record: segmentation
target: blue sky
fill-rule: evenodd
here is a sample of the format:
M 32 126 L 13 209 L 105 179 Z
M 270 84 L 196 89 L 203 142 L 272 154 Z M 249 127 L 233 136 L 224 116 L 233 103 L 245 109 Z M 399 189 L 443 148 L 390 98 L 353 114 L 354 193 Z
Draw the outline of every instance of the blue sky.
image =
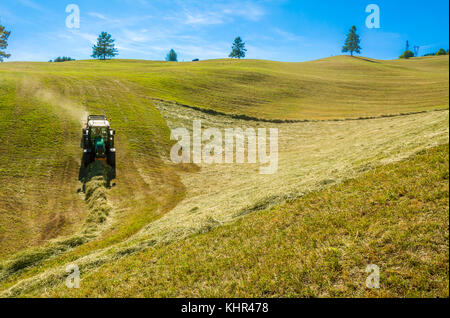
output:
M 0 23 L 12 31 L 7 52 L 12 54 L 11 61 L 47 61 L 58 56 L 70 56 L 76 59 L 89 59 L 92 46 L 101 30 L 112 34 L 120 53 L 119 58 L 162 60 L 171 48 L 177 51 L 180 60 L 225 58 L 229 54 L 232 41 L 239 34 L 247 44 L 248 51 L 247 58 L 266 59 L 282 61 L 306 61 L 340 54 L 346 33 L 352 25 L 356 25 L 361 36 L 362 55 L 380 59 L 394 59 L 404 51 L 406 39 L 413 45 L 421 45 L 421 54 L 449 47 L 449 0 L 418 1 L 414 0 L 328 0 L 317 1 L 259 0 L 229 0 L 225 1 L 197 0 L 79 0 L 59 1 L 41 0 L 0 0 Z M 80 7 L 81 19 L 79 30 L 66 28 L 66 6 L 73 3 Z M 381 24 L 379 29 L 368 29 L 365 22 L 368 15 L 365 10 L 368 4 L 378 4 Z

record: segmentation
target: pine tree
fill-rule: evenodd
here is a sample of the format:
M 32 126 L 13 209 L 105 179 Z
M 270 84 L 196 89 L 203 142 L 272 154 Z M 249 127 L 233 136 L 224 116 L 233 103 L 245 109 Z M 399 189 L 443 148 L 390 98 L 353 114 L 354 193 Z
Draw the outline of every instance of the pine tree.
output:
M 360 38 L 358 34 L 356 32 L 357 29 L 354 25 L 349 32 L 346 40 L 342 52 L 346 53 L 347 52 L 351 52 L 352 57 L 354 52 L 360 54 L 361 48 L 359 45 L 360 43 Z
M 0 25 L 0 62 L 3 62 L 4 58 L 8 59 L 11 55 L 6 53 L 5 51 L 8 45 L 8 43 L 7 42 L 10 35 L 10 31 L 6 31 L 4 26 Z
M 99 36 L 97 40 L 97 45 L 93 46 L 93 52 L 92 57 L 98 59 L 105 60 L 108 58 L 112 58 L 117 55 L 118 55 L 118 50 L 116 49 L 114 44 L 115 40 L 111 38 L 111 35 L 105 32 L 102 32 Z
M 234 41 L 232 48 L 232 51 L 229 56 L 231 58 L 239 58 L 237 59 L 245 58 L 247 50 L 245 47 L 245 43 L 242 41 L 241 37 L 237 37 Z
M 166 61 L 178 62 L 176 61 L 178 61 L 177 56 L 177 54 L 172 48 L 167 55 L 166 57 Z

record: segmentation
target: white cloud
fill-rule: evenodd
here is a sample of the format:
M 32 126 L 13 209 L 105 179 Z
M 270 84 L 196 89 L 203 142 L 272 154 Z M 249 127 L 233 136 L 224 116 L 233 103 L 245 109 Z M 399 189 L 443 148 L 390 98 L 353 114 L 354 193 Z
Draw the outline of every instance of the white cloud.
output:
M 266 13 L 264 9 L 263 9 L 259 6 L 253 3 L 248 2 L 246 3 L 240 3 L 241 2 L 238 3 L 224 9 L 224 13 L 225 13 L 230 16 L 238 16 L 254 22 L 259 21 Z
M 86 33 L 75 31 L 74 30 L 74 34 L 88 41 L 92 44 L 95 44 L 97 41 L 97 36 L 93 34 Z
M 88 16 L 89 15 L 96 18 L 106 21 L 111 21 L 113 20 L 109 19 L 102 14 L 95 12 L 88 12 Z
M 26 7 L 36 10 L 41 11 L 45 11 L 44 8 L 43 8 L 31 0 L 18 0 L 20 4 L 21 4 Z
M 212 1 L 196 0 L 175 0 L 169 4 L 157 4 L 155 0 L 149 1 L 142 1 L 138 4 L 146 8 L 139 11 L 134 7 L 131 14 L 127 14 L 128 10 L 104 12 L 96 9 L 86 10 L 82 16 L 81 29 L 58 29 L 58 31 L 46 31 L 38 36 L 44 36 L 51 45 L 41 48 L 41 53 L 47 52 L 50 56 L 44 58 L 40 55 L 40 59 L 47 60 L 57 55 L 67 55 L 79 59 L 89 58 L 100 31 L 108 31 L 116 41 L 116 45 L 122 58 L 137 58 L 162 60 L 171 48 L 175 49 L 178 54 L 180 60 L 222 58 L 227 57 L 230 50 L 233 35 L 228 39 L 224 41 L 218 40 L 218 36 L 207 26 L 214 26 L 219 25 L 223 28 L 245 21 L 255 22 L 262 18 L 266 13 L 262 6 L 264 2 L 256 3 L 245 0 Z M 37 10 L 39 6 L 35 6 L 35 0 L 17 0 Z M 133 0 L 117 0 L 125 6 L 135 4 Z M 40 53 L 35 51 L 37 57 Z
M 78 30 L 71 29 L 69 30 L 68 28 L 68 31 L 63 31 L 56 34 L 49 34 L 49 38 L 57 37 L 61 39 L 62 39 L 76 43 L 80 43 L 79 40 L 82 39 L 89 42 L 91 44 L 95 44 L 97 41 L 97 36 L 93 34 L 82 32 Z
M 185 14 L 185 18 L 184 23 L 189 25 L 207 25 L 222 24 L 223 22 L 222 18 L 219 16 L 213 13 L 206 14 L 198 13 L 192 13 L 186 12 Z
M 130 41 L 135 42 L 148 42 L 150 39 L 150 37 L 147 30 L 134 31 L 126 29 L 124 29 L 123 32 L 124 36 Z
M 259 21 L 266 13 L 262 7 L 254 3 L 238 1 L 231 1 L 227 3 L 195 2 L 190 1 L 187 5 L 186 2 L 179 2 L 180 9 L 182 10 L 170 16 L 166 17 L 167 20 L 173 20 L 186 25 L 197 25 L 201 26 L 208 25 L 214 25 L 234 22 L 236 18 L 243 18 L 243 19 L 255 22 Z
M 175 46 L 175 50 L 180 53 L 180 56 L 189 59 L 199 58 L 200 59 L 207 59 L 224 58 L 228 56 L 228 44 L 206 43 L 202 43 L 200 46 L 191 44 Z
M 111 27 L 122 28 L 131 26 L 135 26 L 136 24 L 141 23 L 152 18 L 152 16 L 150 15 L 128 16 L 124 18 L 109 17 L 103 14 L 96 12 L 88 12 L 88 15 L 101 21 L 102 26 L 107 27 Z M 94 20 L 94 22 L 98 22 L 96 21 Z
M 273 32 L 283 40 L 293 42 L 297 42 L 300 44 L 307 45 L 308 43 L 307 38 L 303 36 L 297 35 L 293 33 L 286 31 L 283 30 L 278 28 L 274 28 L 273 31 Z

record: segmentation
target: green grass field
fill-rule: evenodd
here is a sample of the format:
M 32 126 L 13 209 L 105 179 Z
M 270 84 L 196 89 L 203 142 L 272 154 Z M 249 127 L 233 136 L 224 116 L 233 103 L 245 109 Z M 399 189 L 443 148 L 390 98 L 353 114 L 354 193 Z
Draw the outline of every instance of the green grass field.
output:
M 120 297 L 449 297 L 448 207 L 449 203 L 449 144 L 420 153 L 405 161 L 378 168 L 357 178 L 318 192 L 312 193 L 293 202 L 247 216 L 233 224 L 216 229 L 206 234 L 198 234 L 186 240 L 147 250 L 126 258 L 119 262 L 106 265 L 85 277 L 80 290 L 70 290 L 62 286 L 43 296 Z M 377 264 L 380 268 L 380 289 L 370 290 L 364 286 L 368 275 L 365 271 L 368 264 Z M 42 290 L 38 290 L 33 296 L 39 296 Z
M 17 77 L 17 73 L 49 78 L 69 79 L 74 85 L 81 86 L 80 79 L 86 84 L 90 82 L 100 89 L 102 85 L 97 80 L 112 84 L 117 83 L 115 90 L 131 89 L 144 95 L 208 109 L 269 119 L 320 119 L 353 118 L 448 108 L 448 56 L 420 58 L 409 60 L 381 61 L 363 58 L 352 58 L 345 55 L 303 63 L 286 63 L 256 60 L 234 60 L 230 59 L 183 63 L 114 60 L 110 61 L 82 61 L 63 63 L 9 63 L 2 65 L 1 71 Z
M 448 143 L 448 56 L 411 59 L 406 61 L 381 61 L 340 56 L 306 63 L 285 63 L 249 60 L 220 60 L 185 63 L 116 60 L 110 61 L 81 61 L 61 63 L 0 63 L 0 253 L 0 294 L 4 296 L 39 295 L 45 289 L 48 295 L 67 295 L 61 288 L 67 264 L 77 263 L 90 281 L 76 296 L 98 292 L 102 297 L 123 295 L 113 286 L 103 286 L 104 292 L 95 289 L 95 279 L 107 264 L 117 271 L 123 270 L 130 260 L 127 255 L 163 251 L 163 244 L 192 244 L 184 239 L 220 226 L 240 228 L 246 222 L 238 216 L 249 214 L 248 218 L 258 219 L 261 215 L 258 211 L 281 205 L 306 193 L 322 196 L 327 192 L 316 192 L 331 184 L 338 184 L 380 166 L 405 159 L 425 149 Z M 270 125 L 280 129 L 280 174 L 271 178 L 258 178 L 255 167 L 197 166 L 174 166 L 168 162 L 170 127 L 189 126 L 191 120 L 199 117 L 213 127 Z M 98 219 L 92 200 L 80 191 L 79 168 L 81 161 L 80 136 L 82 123 L 88 113 L 107 114 L 117 132 L 118 163 L 116 185 L 99 193 L 109 212 Z M 327 288 L 310 290 L 313 296 L 341 295 L 330 284 Z M 195 295 L 175 283 L 166 295 Z M 418 290 L 417 295 L 443 295 L 443 286 L 434 284 L 429 292 Z M 256 290 L 236 291 L 223 286 L 228 295 L 259 295 Z M 270 295 L 308 295 L 304 290 L 295 292 L 286 287 L 285 292 L 271 290 Z M 404 296 L 409 294 L 394 284 L 396 289 L 385 289 L 383 295 Z M 258 120 L 306 120 L 310 122 L 287 123 L 264 122 Z M 198 295 L 216 295 L 219 291 L 208 288 Z M 239 278 L 229 284 L 242 287 L 246 279 Z M 165 296 L 154 292 L 150 284 L 144 295 Z M 365 182 L 366 192 L 375 193 L 376 189 Z M 426 278 L 427 268 L 421 265 L 417 268 Z M 354 119 L 378 117 L 354 121 L 333 121 L 350 118 Z M 415 186 L 415 179 L 404 179 L 408 185 Z M 255 117 L 253 121 L 238 119 L 243 116 Z M 127 281 L 126 276 L 116 275 L 117 279 Z M 212 181 L 210 175 L 218 176 L 219 181 Z M 324 268 L 316 267 L 314 276 Z M 201 237 L 212 237 L 214 231 Z M 156 268 L 146 270 L 150 275 Z M 123 293 L 132 294 L 124 287 Z M 351 252 L 359 253 L 356 247 Z

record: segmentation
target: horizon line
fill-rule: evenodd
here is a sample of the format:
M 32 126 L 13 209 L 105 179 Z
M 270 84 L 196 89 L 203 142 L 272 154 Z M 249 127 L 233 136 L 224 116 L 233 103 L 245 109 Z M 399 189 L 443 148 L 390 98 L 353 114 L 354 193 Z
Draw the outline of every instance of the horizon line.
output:
M 0 64 L 13 63 L 60 63 L 79 62 L 98 61 L 102 62 L 111 61 L 141 61 L 154 62 L 177 63 L 195 63 L 207 61 L 218 61 L 222 60 L 237 61 L 264 61 L 282 63 L 304 63 L 318 61 L 338 57 L 345 57 L 361 59 L 367 59 L 377 61 L 390 61 L 403 60 L 399 58 L 391 59 L 378 59 L 365 56 L 354 56 L 341 54 L 339 55 L 334 55 L 326 57 L 315 59 L 310 60 L 293 62 L 291 61 L 281 61 L 266 59 L 249 59 L 245 58 L 241 59 L 229 58 L 218 58 L 206 59 L 195 61 L 191 60 L 185 61 L 171 61 L 159 60 L 141 59 L 125 58 L 123 59 L 119 58 L 115 58 L 103 60 L 97 59 L 82 59 L 70 61 L 61 62 L 39 61 L 4 61 L 0 63 Z M 440 56 L 438 55 L 430 55 L 426 56 L 412 57 L 408 59 L 428 58 Z M 447 54 L 445 55 L 439 55 L 442 56 L 450 56 Z

